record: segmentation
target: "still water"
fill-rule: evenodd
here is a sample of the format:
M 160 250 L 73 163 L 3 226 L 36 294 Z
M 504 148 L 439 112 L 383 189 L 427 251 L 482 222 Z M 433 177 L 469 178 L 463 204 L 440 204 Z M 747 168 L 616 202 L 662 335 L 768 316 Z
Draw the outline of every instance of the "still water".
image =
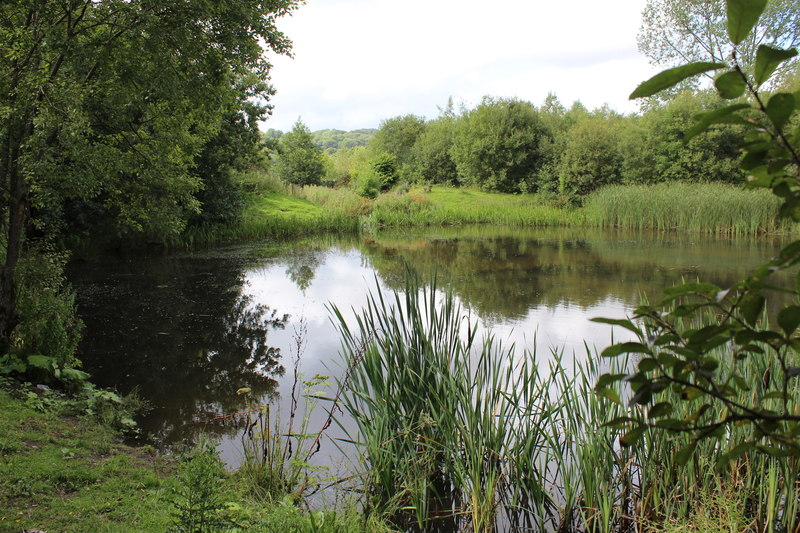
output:
M 300 353 L 299 370 L 304 376 L 327 375 L 333 382 L 342 369 L 337 331 L 328 306 L 335 303 L 349 321 L 366 303 L 369 292 L 402 290 L 406 264 L 428 279 L 435 272 L 441 286 L 451 287 L 469 317 L 504 343 L 547 351 L 552 347 L 583 357 L 584 343 L 601 348 L 610 342 L 610 327 L 588 321 L 591 317 L 624 317 L 645 296 L 657 299 L 663 286 L 698 278 L 726 287 L 775 254 L 781 243 L 777 239 L 727 240 L 683 235 L 603 232 L 588 230 L 537 230 L 476 227 L 388 233 L 346 238 L 327 237 L 290 244 L 260 243 L 198 251 L 74 261 L 68 273 L 78 293 L 79 313 L 87 326 L 79 355 L 96 383 L 127 393 L 135 389 L 152 407 L 139 423 L 146 437 L 164 445 L 190 439 L 201 430 L 220 439 L 224 460 L 236 465 L 240 456 L 236 429 L 220 423 L 201 422 L 245 409 L 247 400 L 236 391 L 245 387 L 261 402 L 271 402 L 285 412 L 293 381 L 294 358 Z M 310 430 L 323 421 L 322 409 L 312 418 Z

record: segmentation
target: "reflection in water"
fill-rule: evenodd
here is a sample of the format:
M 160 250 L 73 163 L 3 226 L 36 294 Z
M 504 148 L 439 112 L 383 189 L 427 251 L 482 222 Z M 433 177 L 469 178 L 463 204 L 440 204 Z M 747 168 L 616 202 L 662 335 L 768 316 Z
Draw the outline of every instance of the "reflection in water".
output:
M 564 347 L 567 354 L 583 352 L 583 342 L 601 347 L 610 341 L 609 327 L 588 321 L 593 316 L 619 317 L 631 311 L 643 294 L 656 299 L 665 285 L 699 277 L 726 287 L 775 253 L 780 243 L 767 240 L 729 241 L 690 236 L 610 233 L 597 231 L 501 229 L 481 227 L 378 234 L 366 238 L 325 239 L 281 247 L 258 245 L 222 248 L 197 253 L 73 263 L 70 276 L 78 292 L 79 311 L 87 326 L 80 356 L 98 384 L 127 392 L 135 387 L 155 408 L 142 423 L 143 430 L 160 440 L 177 441 L 191 434 L 189 422 L 243 409 L 245 400 L 235 394 L 240 387 L 250 387 L 253 396 L 267 401 L 289 391 L 280 356 L 291 348 L 294 327 L 302 317 L 310 328 L 301 370 L 307 376 L 339 373 L 339 340 L 325 304 L 334 302 L 350 320 L 349 308 L 361 309 L 377 280 L 379 287 L 402 290 L 405 263 L 424 276 L 436 271 L 441 285 L 450 285 L 460 301 L 503 341 L 530 347 L 536 337 L 540 345 Z M 225 458 L 236 462 L 235 452 Z
M 229 259 L 178 256 L 174 257 L 144 257 L 100 264 L 75 264 L 73 275 L 79 296 L 79 311 L 86 324 L 86 333 L 79 355 L 95 380 L 102 385 L 116 387 L 124 394 L 136 388 L 154 409 L 141 423 L 142 430 L 159 441 L 176 442 L 190 436 L 191 422 L 243 408 L 244 400 L 236 395 L 237 388 L 247 387 L 260 397 L 273 396 L 278 378 L 284 374 L 280 349 L 267 344 L 269 332 L 284 328 L 289 318 L 243 292 L 243 262 L 235 256 Z

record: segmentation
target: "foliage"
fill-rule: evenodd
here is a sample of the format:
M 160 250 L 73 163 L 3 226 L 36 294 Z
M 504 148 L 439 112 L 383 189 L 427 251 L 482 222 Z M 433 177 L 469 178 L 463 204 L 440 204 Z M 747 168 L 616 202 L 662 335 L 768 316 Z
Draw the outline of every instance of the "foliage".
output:
M 380 127 L 368 145 L 371 150 L 377 153 L 384 152 L 395 156 L 399 170 L 411 162 L 413 147 L 426 128 L 426 124 L 423 118 L 413 115 L 405 115 L 382 121 Z
M 631 341 L 612 345 L 602 353 L 607 357 L 633 353 L 640 357 L 637 371 L 602 376 L 597 385 L 597 393 L 618 401 L 622 399 L 608 386 L 625 378 L 632 388 L 630 406 L 646 406 L 645 412 L 634 409 L 632 414 L 613 423 L 628 430 L 620 442 L 628 447 L 637 443 L 650 427 L 687 436 L 674 461 L 684 465 L 706 439 L 718 443 L 726 451 L 717 459 L 717 467 L 723 469 L 743 455 L 756 450 L 777 457 L 800 456 L 800 423 L 797 388 L 799 371 L 797 327 L 800 323 L 800 306 L 785 303 L 775 318 L 777 329 L 762 319 L 767 296 L 786 293 L 796 297 L 800 288 L 781 288 L 770 283 L 769 275 L 800 263 L 800 242 L 796 241 L 784 247 L 778 256 L 743 280 L 725 289 L 709 283 L 690 283 L 666 289 L 664 299 L 657 305 L 643 305 L 636 309 L 632 320 L 596 319 L 628 329 L 636 337 Z M 717 79 L 717 89 L 723 99 L 736 100 L 747 91 L 752 103 L 739 103 L 697 115 L 695 125 L 685 133 L 686 141 L 719 123 L 738 123 L 747 130 L 740 167 L 750 175 L 748 185 L 753 188 L 768 188 L 782 200 L 780 214 L 800 221 L 800 132 L 791 122 L 799 104 L 793 93 L 774 93 L 767 99 L 760 89 L 781 64 L 797 55 L 797 50 L 781 50 L 760 44 L 751 76 L 746 73 L 733 56 L 733 61 Z M 728 25 L 730 40 L 735 46 L 746 40 L 764 9 L 764 2 L 728 1 Z M 640 85 L 632 96 L 647 96 L 687 79 L 692 69 L 680 67 L 665 71 Z M 747 363 L 762 365 L 764 372 L 756 375 L 744 373 Z M 690 411 L 690 416 L 675 416 L 678 409 Z
M 365 146 L 374 136 L 377 131 L 376 129 L 359 129 L 350 131 L 346 131 L 334 129 L 324 129 L 312 132 L 315 144 L 327 153 L 332 154 L 344 149 L 349 149 L 361 146 Z
M 434 121 L 429 122 L 425 130 L 416 141 L 411 152 L 408 176 L 412 181 L 430 183 L 455 185 L 458 181 L 456 167 L 450 154 L 453 144 L 455 120 L 452 116 L 445 115 Z
M 621 179 L 622 155 L 619 145 L 619 122 L 597 117 L 588 117 L 578 122 L 571 130 L 558 165 L 561 192 L 575 201 L 579 198 L 585 196 L 604 185 L 619 183 Z
M 390 189 L 396 182 L 398 178 L 398 164 L 396 156 L 385 152 L 381 152 L 374 156 L 369 162 L 369 166 L 372 173 L 380 179 L 380 190 L 383 191 Z
M 106 231 L 120 237 L 162 240 L 180 232 L 199 207 L 197 196 L 202 181 L 195 173 L 197 155 L 218 131 L 226 113 L 243 109 L 234 102 L 270 96 L 271 90 L 265 82 L 270 68 L 262 46 L 281 54 L 289 51 L 290 42 L 274 27 L 277 19 L 297 8 L 296 0 L 250 0 L 221 7 L 213 2 L 166 3 L 145 1 L 72 2 L 11 0 L 0 5 L 0 48 L 4 49 L 0 62 L 0 138 L 4 139 L 0 156 L 0 184 L 5 192 L 0 210 L 5 246 L 4 262 L 0 274 L 0 353 L 8 352 L 17 323 L 17 267 L 32 225 L 45 240 L 58 236 L 65 204 L 89 202 L 107 217 Z
M 224 515 L 226 498 L 221 481 L 225 476 L 225 470 L 213 443 L 205 441 L 201 443 L 185 454 L 181 461 L 177 478 L 179 485 L 172 490 L 171 503 L 174 509 L 174 524 L 168 531 L 176 533 L 215 533 L 232 529 L 234 523 Z
M 738 167 L 739 147 L 743 141 L 744 135 L 739 125 L 721 125 L 713 130 L 684 142 L 684 134 L 693 124 L 693 117 L 702 112 L 709 112 L 720 108 L 719 104 L 711 100 L 711 95 L 707 93 L 683 93 L 665 104 L 652 106 L 640 117 L 630 119 L 620 129 L 620 149 L 623 155 L 622 173 L 625 183 L 650 183 L 675 181 L 694 182 L 704 182 L 719 181 L 739 184 L 744 176 Z
M 543 162 L 541 146 L 545 133 L 541 120 L 535 108 L 529 103 L 511 99 L 494 99 L 486 97 L 478 107 L 459 118 L 456 128 L 455 139 L 451 152 L 451 156 L 456 166 L 461 182 L 495 192 L 518 192 L 525 183 L 533 182 L 537 173 Z
M 652 60 L 653 64 L 666 66 L 699 61 L 725 62 L 735 48 L 728 38 L 728 27 L 723 0 L 648 0 L 642 15 L 643 21 L 638 40 L 639 50 Z M 771 0 L 763 3 L 767 5 L 757 24 L 735 46 L 737 61 L 744 71 L 752 75 L 758 48 L 762 44 L 776 47 L 791 48 L 800 44 L 800 3 L 796 0 Z M 780 67 L 777 81 L 797 67 L 797 61 L 789 61 Z
M 313 138 L 309 130 L 299 119 L 291 131 L 280 138 L 278 156 L 274 168 L 276 174 L 285 182 L 297 185 L 319 185 L 325 170 L 323 155 L 321 151 L 314 143 Z

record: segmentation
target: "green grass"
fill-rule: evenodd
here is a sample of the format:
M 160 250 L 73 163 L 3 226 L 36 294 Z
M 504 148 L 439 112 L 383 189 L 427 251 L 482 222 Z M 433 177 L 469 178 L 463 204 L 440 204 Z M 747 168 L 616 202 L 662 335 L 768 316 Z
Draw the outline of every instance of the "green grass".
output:
M 445 187 L 398 189 L 380 195 L 374 200 L 363 199 L 349 189 L 333 189 L 322 187 L 286 187 L 276 190 L 251 193 L 241 220 L 238 224 L 191 227 L 173 244 L 192 245 L 272 238 L 290 238 L 323 233 L 342 233 L 357 234 L 363 227 L 370 231 L 388 228 L 481 224 L 516 227 L 590 227 L 683 232 L 696 234 L 738 237 L 795 231 L 795 225 L 778 221 L 779 200 L 767 191 L 751 191 L 728 184 L 688 184 L 678 182 L 653 185 L 607 186 L 588 197 L 583 208 L 558 207 L 541 195 L 492 193 L 473 189 Z
M 151 447 L 139 448 L 122 445 L 116 432 L 91 418 L 58 415 L 53 412 L 42 412 L 27 406 L 31 396 L 17 386 L 10 386 L 8 390 L 0 389 L 0 533 L 17 533 L 28 529 L 63 533 L 108 532 L 165 532 L 175 523 L 175 492 L 199 491 L 204 485 L 224 507 L 223 516 L 245 531 L 293 533 L 390 533 L 391 529 L 378 517 L 361 513 L 354 504 L 312 513 L 298 507 L 282 494 L 271 494 L 264 498 L 253 498 L 248 475 L 224 474 L 218 459 L 219 471 L 209 467 L 208 461 L 199 463 L 193 468 L 170 457 L 157 456 Z M 59 410 L 54 401 L 50 401 L 47 408 Z M 199 457 L 199 451 L 193 451 L 191 457 Z
M 653 185 L 619 185 L 606 187 L 587 198 L 584 209 L 587 221 L 593 225 L 631 229 L 648 229 L 660 231 L 680 231 L 693 233 L 722 235 L 734 237 L 749 235 L 791 231 L 791 225 L 780 223 L 778 219 L 779 198 L 764 190 L 749 190 L 731 185 L 717 183 L 689 184 L 676 182 Z
M 170 475 L 172 471 L 170 464 L 145 450 L 120 445 L 113 431 L 88 419 L 66 418 L 39 412 L 26 407 L 23 401 L 11 397 L 8 392 L 0 390 L 0 532 L 17 533 L 25 529 L 66 532 L 164 531 L 170 523 L 169 508 L 162 500 L 163 493 L 171 486 Z
M 347 381 L 346 409 L 358 426 L 358 434 L 350 436 L 361 444 L 364 487 L 368 507 L 394 512 L 397 523 L 426 530 L 432 517 L 457 517 L 458 527 L 473 531 L 490 531 L 502 515 L 512 522 L 528 520 L 547 531 L 629 531 L 634 523 L 654 529 L 700 531 L 708 523 L 743 525 L 742 511 L 758 530 L 794 531 L 798 524 L 798 466 L 793 458 L 773 458 L 761 453 L 748 453 L 728 472 L 716 472 L 714 467 L 726 449 L 743 440 L 747 428 L 731 428 L 726 443 L 707 439 L 699 443 L 694 457 L 683 467 L 673 459 L 687 442 L 688 437 L 649 429 L 638 446 L 625 448 L 618 443 L 625 430 L 605 425 L 618 417 L 629 416 L 628 408 L 600 397 L 593 392 L 601 372 L 620 372 L 628 366 L 624 361 L 602 369 L 599 355 L 589 350 L 570 359 L 556 350 L 542 356 L 534 349 L 519 352 L 490 338 L 478 339 L 451 292 L 438 293 L 434 284 L 422 287 L 411 277 L 404 293 L 386 297 L 378 291 L 351 325 L 337 312 L 347 366 L 353 370 Z M 736 363 L 747 383 L 760 384 L 771 361 L 755 356 Z M 739 391 L 738 401 L 776 409 L 777 400 L 768 400 L 756 385 L 753 390 Z M 679 420 L 692 416 L 698 405 L 681 401 L 672 415 Z M 709 405 L 710 419 L 724 417 L 721 404 Z M 631 396 L 626 384 L 617 383 L 617 393 L 623 398 Z M 719 359 L 729 365 L 732 357 L 720 347 Z M 644 407 L 633 406 L 639 415 Z M 791 394 L 800 394 L 797 384 Z

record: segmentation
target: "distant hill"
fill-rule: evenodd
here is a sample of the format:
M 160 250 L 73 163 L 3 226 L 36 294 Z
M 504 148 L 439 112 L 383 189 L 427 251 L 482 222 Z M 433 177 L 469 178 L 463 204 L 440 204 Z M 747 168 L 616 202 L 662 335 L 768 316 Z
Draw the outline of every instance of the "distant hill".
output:
M 369 140 L 375 135 L 377 129 L 360 129 L 349 131 L 334 129 L 325 129 L 312 132 L 314 142 L 323 150 L 331 154 L 341 148 L 349 148 L 366 145 Z M 264 140 L 278 140 L 285 132 L 271 128 L 262 134 Z
M 377 129 L 359 129 L 350 131 L 346 131 L 335 129 L 326 129 L 312 132 L 315 142 L 322 150 L 332 153 L 342 148 L 349 148 L 366 145 L 369 140 L 375 135 Z

